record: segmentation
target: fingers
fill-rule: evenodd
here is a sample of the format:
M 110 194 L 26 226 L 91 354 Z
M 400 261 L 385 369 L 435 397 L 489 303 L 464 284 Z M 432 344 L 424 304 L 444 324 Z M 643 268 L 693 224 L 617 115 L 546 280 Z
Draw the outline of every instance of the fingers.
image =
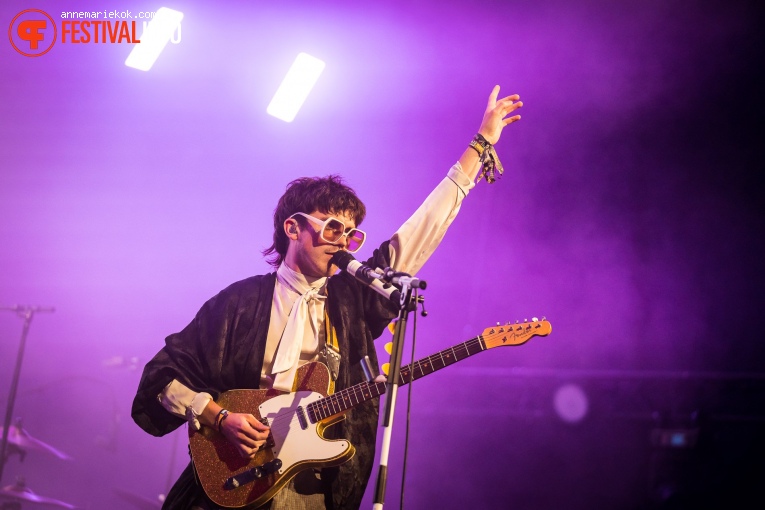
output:
M 247 419 L 248 424 L 254 429 L 261 432 L 266 432 L 270 430 L 268 426 L 256 419 L 253 415 L 249 414 L 250 415 L 245 415 Z
M 497 102 L 496 108 L 501 114 L 505 115 L 523 106 L 523 102 L 519 100 L 521 98 L 516 94 L 511 96 L 504 98 Z
M 257 444 L 258 446 L 264 442 L 268 437 L 270 428 L 263 424 L 252 415 L 248 414 L 249 415 L 242 415 L 244 420 L 237 434 L 241 434 L 243 439 L 245 439 L 246 443 L 252 445 Z
M 497 125 L 503 127 L 520 119 L 520 116 L 515 116 L 505 119 L 507 115 L 524 106 L 518 94 L 512 94 L 514 95 L 507 96 L 495 102 L 494 107 L 489 110 L 486 115 L 490 118 L 494 118 L 494 122 L 497 122 Z M 492 93 L 494 99 L 496 99 L 496 93 L 500 89 L 496 86 Z
M 504 126 L 506 126 L 521 119 L 521 115 L 516 115 L 514 116 L 503 120 Z
M 226 427 L 227 434 L 226 435 L 231 442 L 253 448 L 257 446 L 259 442 L 261 442 L 265 439 L 257 436 L 258 433 L 252 429 L 249 425 L 245 424 L 244 426 L 235 428 L 231 427 Z
M 242 458 L 254 458 L 258 452 L 259 452 L 263 449 L 265 445 L 265 441 L 260 441 L 255 444 L 251 446 L 250 445 L 240 444 L 236 445 L 238 452 Z
M 515 94 L 508 96 L 501 99 L 496 102 L 498 103 L 505 103 L 510 102 L 517 101 L 521 98 L 518 94 Z
M 495 106 L 497 102 L 498 92 L 499 94 L 500 87 L 499 85 L 495 85 L 491 93 L 490 94 L 487 106 L 487 109 L 493 109 Z
M 523 102 L 515 100 L 519 97 L 515 95 L 504 99 L 497 104 L 497 108 L 498 112 L 502 118 L 506 117 L 509 114 L 518 109 L 523 107 Z M 520 119 L 520 115 L 516 115 L 509 118 L 503 119 L 504 124 L 505 126 Z
M 250 458 L 250 459 L 254 458 L 261 448 L 261 446 L 249 447 L 242 445 L 238 445 L 237 449 L 240 456 L 244 458 Z
M 266 442 L 269 436 L 270 428 L 263 424 L 250 414 L 231 413 L 226 421 L 223 422 L 222 431 L 230 443 L 236 446 L 240 455 L 245 458 L 252 458 L 261 448 Z

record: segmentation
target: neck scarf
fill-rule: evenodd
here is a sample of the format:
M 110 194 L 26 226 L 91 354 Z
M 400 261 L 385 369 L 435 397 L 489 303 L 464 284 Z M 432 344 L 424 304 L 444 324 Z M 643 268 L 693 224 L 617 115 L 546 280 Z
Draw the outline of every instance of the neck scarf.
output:
M 293 304 L 273 362 L 272 372 L 275 376 L 273 387 L 283 391 L 292 391 L 295 375 L 298 366 L 303 343 L 307 340 L 317 345 L 319 332 L 319 321 L 323 316 L 323 302 L 326 298 L 324 291 L 328 278 L 324 277 L 309 283 L 305 276 L 296 272 L 282 264 L 277 271 L 277 279 L 283 284 L 299 295 Z

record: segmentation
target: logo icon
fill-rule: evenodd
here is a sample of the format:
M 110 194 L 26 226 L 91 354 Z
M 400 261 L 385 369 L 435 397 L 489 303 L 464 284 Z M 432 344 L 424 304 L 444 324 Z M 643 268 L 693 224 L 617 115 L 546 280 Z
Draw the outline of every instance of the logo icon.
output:
M 26 57 L 38 57 L 48 52 L 54 46 L 57 36 L 57 28 L 53 18 L 42 10 L 34 9 L 28 9 L 21 12 L 14 17 L 9 27 L 9 39 L 15 50 Z

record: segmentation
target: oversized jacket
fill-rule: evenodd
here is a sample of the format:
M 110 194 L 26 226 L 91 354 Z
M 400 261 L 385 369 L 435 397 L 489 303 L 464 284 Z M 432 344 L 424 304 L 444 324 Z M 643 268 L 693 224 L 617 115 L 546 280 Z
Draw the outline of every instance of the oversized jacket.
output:
M 166 385 L 175 379 L 197 392 L 209 392 L 215 399 L 224 391 L 235 389 L 257 389 L 259 385 L 276 278 L 274 273 L 244 279 L 231 285 L 205 303 L 190 324 L 181 331 L 166 338 L 165 345 L 145 367 L 132 408 L 132 417 L 139 426 L 152 435 L 161 436 L 178 428 L 185 421 L 163 409 L 157 397 Z M 374 366 L 378 364 L 373 342 L 396 315 L 396 307 L 346 273 L 341 273 L 328 278 L 327 314 L 337 333 L 338 342 L 342 356 L 335 390 L 339 390 L 365 380 L 360 361 L 367 354 Z M 358 509 L 370 475 L 374 458 L 378 411 L 378 403 L 376 399 L 351 409 L 343 421 L 329 428 L 326 435 L 346 438 L 356 447 L 356 455 L 342 466 L 321 470 L 327 509 Z M 188 509 L 203 490 L 195 482 L 192 469 L 188 466 L 168 495 L 163 509 Z M 373 267 L 387 267 L 389 263 L 389 245 L 386 241 L 373 255 L 367 263 Z

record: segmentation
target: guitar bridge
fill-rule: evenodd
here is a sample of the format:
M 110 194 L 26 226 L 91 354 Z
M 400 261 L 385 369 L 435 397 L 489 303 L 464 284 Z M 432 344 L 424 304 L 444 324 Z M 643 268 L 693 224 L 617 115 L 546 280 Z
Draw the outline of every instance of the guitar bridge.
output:
M 229 478 L 224 483 L 224 490 L 232 490 L 278 471 L 282 465 L 282 461 L 279 459 L 275 459 L 262 465 L 250 469 Z
M 262 450 L 268 448 L 274 448 L 275 446 L 275 441 L 271 432 L 269 434 L 265 444 L 260 447 L 259 450 Z M 259 420 L 262 424 L 270 427 L 270 424 L 267 419 L 263 418 L 264 419 Z

